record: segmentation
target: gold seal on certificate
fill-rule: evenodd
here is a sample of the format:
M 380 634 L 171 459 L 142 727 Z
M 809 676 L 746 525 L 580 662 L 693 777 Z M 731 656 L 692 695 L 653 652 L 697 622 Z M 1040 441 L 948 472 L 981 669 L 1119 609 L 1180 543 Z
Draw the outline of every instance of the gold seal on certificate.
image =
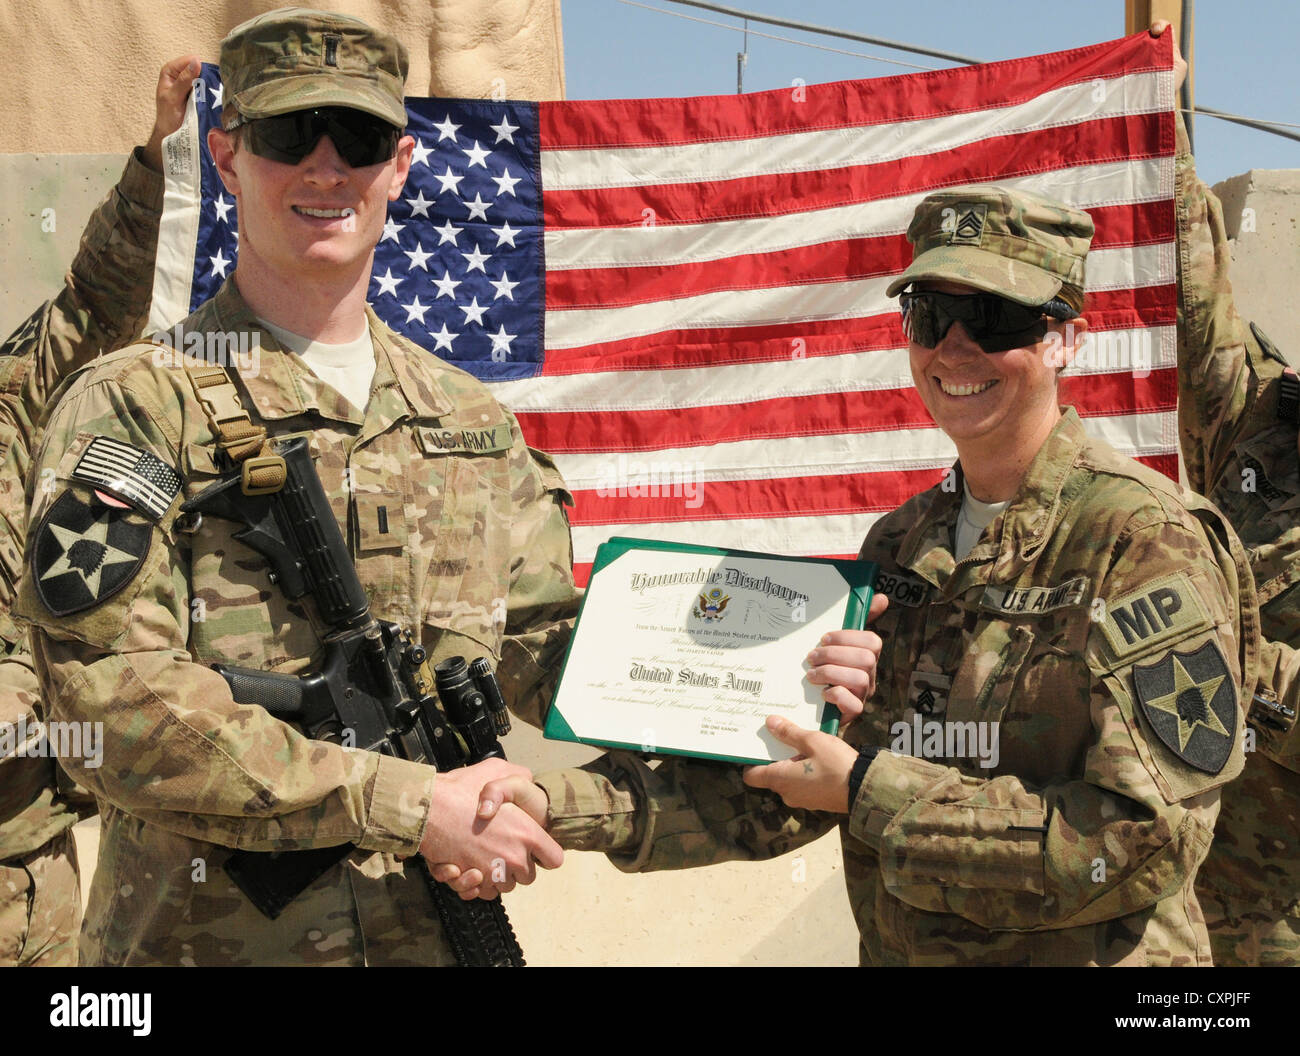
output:
M 777 713 L 806 728 L 835 729 L 839 713 L 822 699 L 820 688 L 805 681 L 806 655 L 828 630 L 863 627 L 877 568 L 870 562 L 792 557 L 616 537 L 599 548 L 557 691 L 545 725 L 546 737 L 648 752 L 689 755 L 753 764 L 787 758 L 794 752 L 766 732 L 765 717 Z

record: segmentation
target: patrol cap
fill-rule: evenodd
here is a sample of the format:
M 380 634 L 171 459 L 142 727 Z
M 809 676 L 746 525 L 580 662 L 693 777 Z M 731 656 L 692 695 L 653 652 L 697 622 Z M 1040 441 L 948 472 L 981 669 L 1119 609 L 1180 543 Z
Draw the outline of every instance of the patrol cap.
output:
M 397 39 L 351 16 L 303 8 L 280 8 L 244 22 L 229 33 L 221 44 L 220 70 L 225 92 L 223 125 L 229 129 L 240 115 L 250 120 L 324 106 L 342 106 L 370 113 L 402 129 L 407 122 L 402 93 L 409 65 L 406 49 Z
M 927 196 L 917 207 L 906 235 L 914 247 L 912 265 L 888 286 L 887 296 L 896 296 L 907 284 L 921 280 L 945 280 L 960 283 L 1033 308 L 1057 297 L 1082 312 L 1086 257 L 1095 228 L 1089 214 L 1042 195 L 1003 187 L 982 185 L 951 188 Z

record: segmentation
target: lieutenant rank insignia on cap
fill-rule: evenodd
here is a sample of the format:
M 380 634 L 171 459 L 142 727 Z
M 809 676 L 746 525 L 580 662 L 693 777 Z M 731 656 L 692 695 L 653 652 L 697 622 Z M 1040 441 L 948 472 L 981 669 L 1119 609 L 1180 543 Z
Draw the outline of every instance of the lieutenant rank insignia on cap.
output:
M 1210 774 L 1218 774 L 1228 761 L 1235 738 L 1236 720 L 1236 686 L 1216 642 L 1207 641 L 1198 649 L 1188 652 L 1171 650 L 1153 664 L 1134 666 L 1133 682 L 1143 715 L 1162 743 L 1181 759 L 1195 768 Z
M 180 489 L 182 479 L 170 466 L 152 454 L 130 444 L 98 435 L 89 444 L 71 473 L 72 478 L 108 492 L 155 520 L 161 519 Z
M 153 530 L 148 524 L 130 520 L 131 512 L 126 508 L 84 503 L 72 491 L 66 491 L 56 500 L 40 524 L 32 554 L 31 577 L 37 596 L 54 616 L 65 616 L 97 605 L 118 592 L 134 578 L 148 551 Z

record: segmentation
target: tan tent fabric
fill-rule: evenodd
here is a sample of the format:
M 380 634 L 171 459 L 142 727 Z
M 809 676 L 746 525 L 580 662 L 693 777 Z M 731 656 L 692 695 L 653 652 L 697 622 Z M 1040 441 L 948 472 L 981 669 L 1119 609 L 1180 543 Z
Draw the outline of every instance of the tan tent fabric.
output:
M 7 60 L 0 64 L 0 153 L 124 153 L 146 136 L 152 124 L 154 85 L 163 61 L 193 51 L 206 61 L 217 61 L 221 37 L 242 20 L 287 4 L 285 0 L 4 0 L 0 5 L 0 39 L 6 43 Z M 358 16 L 399 36 L 412 59 L 407 94 L 532 99 L 564 98 L 560 0 L 321 0 L 321 7 Z

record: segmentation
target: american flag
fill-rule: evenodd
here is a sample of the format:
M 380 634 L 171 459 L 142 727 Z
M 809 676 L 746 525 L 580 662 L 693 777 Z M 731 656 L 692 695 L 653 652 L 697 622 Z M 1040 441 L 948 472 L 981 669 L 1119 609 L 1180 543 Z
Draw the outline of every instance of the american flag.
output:
M 917 202 L 933 189 L 992 181 L 1039 191 L 1090 211 L 1098 229 L 1088 261 L 1087 309 L 1093 353 L 1074 367 L 1062 390 L 1092 431 L 1134 458 L 1177 478 L 1172 37 L 1142 35 L 1038 57 L 926 73 L 707 98 L 550 102 L 408 99 L 409 128 L 417 143 L 411 176 L 377 246 L 370 301 L 390 327 L 484 380 L 519 419 L 529 444 L 552 453 L 572 490 L 576 572 L 583 583 L 598 544 L 621 535 L 804 555 L 854 556 L 873 520 L 938 480 L 956 456 L 913 390 L 896 304 L 883 290 L 911 259 L 904 233 Z M 202 146 L 222 104 L 216 70 L 205 66 L 188 139 L 171 152 L 190 161 L 191 180 L 170 176 L 151 323 L 164 330 L 214 293 L 237 257 L 235 210 Z

